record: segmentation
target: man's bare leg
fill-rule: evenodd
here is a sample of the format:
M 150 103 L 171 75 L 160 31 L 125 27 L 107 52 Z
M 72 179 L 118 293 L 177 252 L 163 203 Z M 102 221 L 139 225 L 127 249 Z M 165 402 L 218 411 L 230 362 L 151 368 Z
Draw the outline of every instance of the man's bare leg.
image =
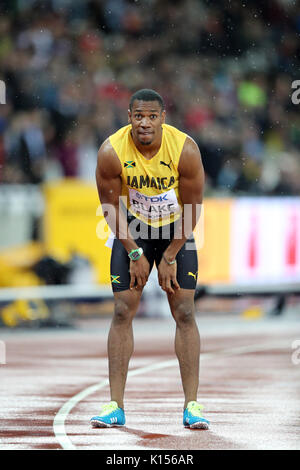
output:
M 199 383 L 199 369 L 200 347 L 200 337 L 197 325 L 195 319 L 194 294 L 194 290 L 180 289 L 173 294 L 168 296 L 168 298 L 172 314 L 176 322 L 175 350 L 179 363 L 181 376 L 185 399 L 184 409 L 190 401 L 197 401 L 197 395 Z
M 109 379 L 111 395 L 111 400 L 117 402 L 119 407 L 124 408 L 124 395 L 129 363 L 134 347 L 134 342 L 132 326 L 132 321 L 137 311 L 142 292 L 143 291 L 134 289 L 114 293 L 115 305 L 114 315 L 112 320 L 108 338 Z

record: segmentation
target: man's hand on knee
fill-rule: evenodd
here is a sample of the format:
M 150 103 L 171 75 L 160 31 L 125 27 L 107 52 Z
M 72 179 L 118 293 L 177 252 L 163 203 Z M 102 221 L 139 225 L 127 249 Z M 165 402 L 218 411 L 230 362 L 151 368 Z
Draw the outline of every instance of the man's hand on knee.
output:
M 141 291 L 146 284 L 149 276 L 150 269 L 150 266 L 146 256 L 142 255 L 137 261 L 130 261 L 130 288 L 131 290 L 135 288 Z
M 174 294 L 176 290 L 180 289 L 180 287 L 177 280 L 177 263 L 175 262 L 176 263 L 170 265 L 166 262 L 164 258 L 163 257 L 158 267 L 158 274 L 159 284 L 163 290 L 169 294 Z

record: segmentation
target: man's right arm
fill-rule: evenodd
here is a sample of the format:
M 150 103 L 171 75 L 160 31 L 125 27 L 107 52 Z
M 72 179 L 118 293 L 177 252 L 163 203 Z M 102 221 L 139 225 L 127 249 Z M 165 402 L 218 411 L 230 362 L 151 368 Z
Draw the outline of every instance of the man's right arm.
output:
M 121 164 L 117 156 L 108 139 L 101 145 L 98 154 L 96 173 L 96 179 L 99 198 L 104 210 L 104 216 L 109 226 L 128 252 L 138 247 L 128 232 L 128 225 L 124 211 L 120 208 L 121 186 L 121 175 L 122 169 Z
M 127 219 L 123 209 L 120 206 L 120 198 L 122 194 L 122 184 L 121 180 L 122 166 L 108 138 L 101 146 L 98 152 L 97 166 L 96 171 L 96 179 L 98 192 L 103 211 L 104 216 L 109 226 L 113 232 L 120 241 L 128 253 L 133 250 L 138 248 L 138 246 L 132 237 L 128 229 Z M 132 288 L 136 282 L 139 287 L 144 286 L 147 280 L 149 272 L 149 267 L 148 262 L 143 255 L 138 261 L 131 261 L 130 266 L 131 280 L 130 287 Z

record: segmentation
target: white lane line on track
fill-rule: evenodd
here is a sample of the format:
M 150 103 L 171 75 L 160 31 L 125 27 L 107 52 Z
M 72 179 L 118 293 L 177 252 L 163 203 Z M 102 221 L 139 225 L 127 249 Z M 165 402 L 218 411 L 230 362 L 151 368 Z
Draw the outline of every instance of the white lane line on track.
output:
M 54 419 L 53 426 L 54 433 L 59 443 L 64 450 L 76 450 L 77 448 L 71 441 L 67 435 L 65 429 L 65 420 L 72 409 L 81 401 L 90 395 L 104 388 L 109 385 L 109 380 L 107 379 L 97 384 L 88 387 L 72 397 L 63 405 L 57 413 Z M 237 347 L 210 353 L 201 353 L 201 361 L 213 358 L 227 356 L 267 351 L 274 349 L 290 349 L 286 341 L 282 342 L 265 345 L 261 345 L 261 344 Z M 128 377 L 139 375 L 156 370 L 177 366 L 178 362 L 177 358 L 172 360 L 157 363 L 136 369 L 128 372 Z

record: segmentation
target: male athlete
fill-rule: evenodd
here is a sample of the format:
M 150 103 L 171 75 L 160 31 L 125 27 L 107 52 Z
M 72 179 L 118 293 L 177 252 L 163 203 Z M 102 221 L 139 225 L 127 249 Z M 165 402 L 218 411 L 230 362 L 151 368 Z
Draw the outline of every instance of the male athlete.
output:
M 103 406 L 101 414 L 90 419 L 93 427 L 121 426 L 125 424 L 124 393 L 129 361 L 133 351 L 133 338 L 132 321 L 138 308 L 142 292 L 154 263 L 157 267 L 159 284 L 167 294 L 171 312 L 176 324 L 175 349 L 179 364 L 185 399 L 183 421 L 184 427 L 208 429 L 209 422 L 202 415 L 202 406 L 197 401 L 199 372 L 200 339 L 194 313 L 194 295 L 197 279 L 198 261 L 192 233 L 200 214 L 199 209 L 202 202 L 204 182 L 204 174 L 199 148 L 193 140 L 184 133 L 165 123 L 165 111 L 162 97 L 153 90 L 144 89 L 136 92 L 131 98 L 128 113 L 128 125 L 120 129 L 103 142 L 99 150 L 96 174 L 97 187 L 105 218 L 115 236 L 112 247 L 111 264 L 111 278 L 115 307 L 108 338 L 108 355 L 111 402 Z

